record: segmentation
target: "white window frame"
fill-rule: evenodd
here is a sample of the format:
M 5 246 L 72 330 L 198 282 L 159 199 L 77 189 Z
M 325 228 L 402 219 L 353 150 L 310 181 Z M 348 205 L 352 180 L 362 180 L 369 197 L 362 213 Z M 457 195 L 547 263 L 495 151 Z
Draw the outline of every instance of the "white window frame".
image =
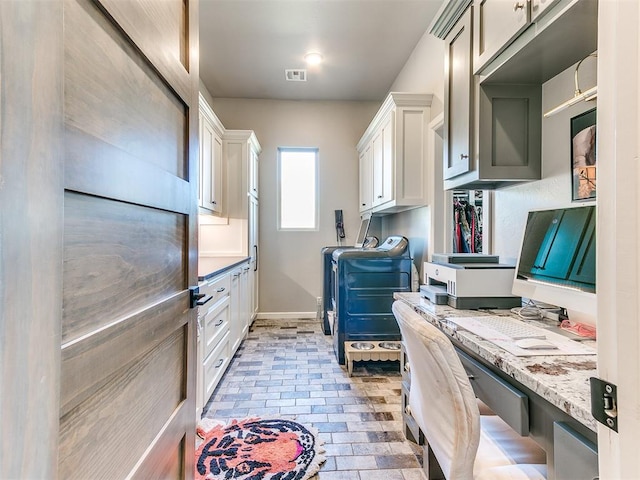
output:
M 279 231 L 286 231 L 290 232 L 299 231 L 319 231 L 319 147 L 278 147 L 277 162 L 277 227 Z M 282 202 L 281 179 L 281 158 L 283 152 L 313 152 L 315 156 L 314 174 L 315 176 L 314 223 L 314 227 L 282 227 L 282 221 L 281 210 Z

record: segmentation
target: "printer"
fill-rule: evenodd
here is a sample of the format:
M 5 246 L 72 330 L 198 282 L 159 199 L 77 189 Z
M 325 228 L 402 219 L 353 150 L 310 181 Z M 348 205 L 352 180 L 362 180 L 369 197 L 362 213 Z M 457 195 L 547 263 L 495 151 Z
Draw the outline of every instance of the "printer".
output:
M 463 253 L 448 253 L 446 254 L 432 254 L 432 262 L 424 262 L 424 284 L 420 288 L 421 295 L 436 304 L 447 304 L 452 307 L 460 309 L 497 308 L 509 308 L 521 306 L 521 297 L 515 296 L 511 294 L 515 269 L 514 265 L 499 263 L 499 257 L 494 255 Z

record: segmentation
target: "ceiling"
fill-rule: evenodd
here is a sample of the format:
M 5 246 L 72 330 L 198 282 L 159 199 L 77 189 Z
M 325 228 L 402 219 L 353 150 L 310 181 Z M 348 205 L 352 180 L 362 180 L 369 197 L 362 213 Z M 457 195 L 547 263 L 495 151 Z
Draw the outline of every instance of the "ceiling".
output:
M 200 0 L 200 77 L 213 97 L 303 100 L 382 100 L 430 23 L 443 0 Z M 291 82 L 285 80 L 285 69 L 307 68 L 307 82 Z M 305 53 L 312 50 L 321 52 L 325 59 L 319 66 L 306 66 L 303 58 Z

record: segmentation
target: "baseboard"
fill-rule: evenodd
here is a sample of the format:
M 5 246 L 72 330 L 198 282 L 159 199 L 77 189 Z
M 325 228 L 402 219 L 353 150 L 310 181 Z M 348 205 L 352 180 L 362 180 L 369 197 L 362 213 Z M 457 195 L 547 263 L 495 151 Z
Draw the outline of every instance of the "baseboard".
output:
M 279 319 L 314 319 L 318 316 L 316 312 L 259 312 L 256 317 L 256 319 L 268 319 L 272 320 Z

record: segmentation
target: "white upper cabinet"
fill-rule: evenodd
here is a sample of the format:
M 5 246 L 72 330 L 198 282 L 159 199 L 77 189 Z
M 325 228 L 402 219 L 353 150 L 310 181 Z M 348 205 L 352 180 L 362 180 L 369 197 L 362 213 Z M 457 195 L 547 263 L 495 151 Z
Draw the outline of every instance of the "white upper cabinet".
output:
M 359 152 L 359 185 L 360 211 L 361 213 L 369 211 L 372 207 L 373 189 L 373 161 L 371 145 L 366 145 L 363 151 Z
M 204 98 L 200 95 L 199 103 L 200 155 L 199 204 L 200 213 L 222 216 L 225 214 L 225 191 L 224 187 L 225 179 L 225 172 L 222 145 L 222 137 L 224 128 L 219 120 Z
M 390 93 L 373 119 L 357 146 L 360 162 L 360 212 L 391 213 L 426 205 L 428 200 L 426 157 L 428 152 L 427 139 L 427 126 L 430 120 L 431 94 Z

